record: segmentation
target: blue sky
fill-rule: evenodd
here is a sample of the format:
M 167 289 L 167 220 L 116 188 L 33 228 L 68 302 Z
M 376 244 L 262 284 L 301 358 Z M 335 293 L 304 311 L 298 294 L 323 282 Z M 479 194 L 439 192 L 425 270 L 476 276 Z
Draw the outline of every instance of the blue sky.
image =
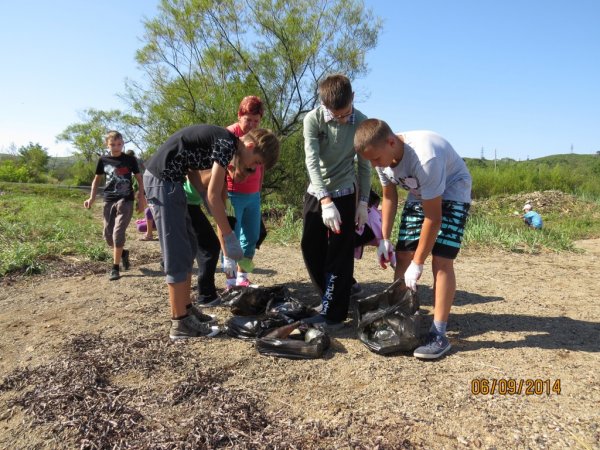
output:
M 445 136 L 463 157 L 480 157 L 482 153 L 488 159 L 507 157 L 521 159 L 563 153 L 595 153 L 600 147 L 600 1 L 594 0 L 503 0 L 424 0 L 420 1 L 366 0 L 367 4 L 385 21 L 377 48 L 367 55 L 370 73 L 363 79 L 355 80 L 356 106 L 369 116 L 385 119 L 395 130 L 431 129 Z M 87 108 L 105 109 L 124 108 L 117 94 L 123 91 L 125 78 L 140 79 L 134 58 L 143 36 L 142 19 L 155 15 L 157 2 L 148 0 L 106 0 L 102 2 L 59 0 L 53 2 L 24 0 L 0 2 L 0 17 L 0 153 L 13 143 L 18 147 L 29 142 L 40 143 L 53 155 L 69 154 L 69 144 L 55 142 L 55 137 L 69 125 L 80 120 L 80 113 Z

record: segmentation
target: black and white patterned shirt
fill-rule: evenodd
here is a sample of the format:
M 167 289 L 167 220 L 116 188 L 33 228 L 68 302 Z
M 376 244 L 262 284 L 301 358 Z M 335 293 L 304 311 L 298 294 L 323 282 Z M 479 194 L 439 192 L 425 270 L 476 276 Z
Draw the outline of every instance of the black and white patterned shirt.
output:
M 225 169 L 232 159 L 236 151 L 239 139 L 225 128 L 209 125 L 195 125 L 181 129 L 168 138 L 166 142 L 162 145 L 146 164 L 146 169 L 156 177 L 166 181 L 179 182 L 184 182 L 189 170 L 203 170 L 212 168 L 215 161 Z

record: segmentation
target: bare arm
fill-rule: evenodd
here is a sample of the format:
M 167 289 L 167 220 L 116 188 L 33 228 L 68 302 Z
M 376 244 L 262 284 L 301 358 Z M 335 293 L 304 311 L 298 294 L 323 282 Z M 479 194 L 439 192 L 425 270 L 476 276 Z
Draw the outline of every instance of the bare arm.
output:
M 90 197 L 86 200 L 84 202 L 84 207 L 87 209 L 91 208 L 91 207 L 95 200 L 97 194 L 98 188 L 98 186 L 102 177 L 102 175 L 95 175 L 91 187 Z
M 225 201 L 224 192 L 226 196 L 225 174 L 226 175 L 225 168 L 221 167 L 218 163 L 214 163 L 211 173 L 210 180 L 208 184 L 208 189 L 207 196 L 209 207 L 220 231 L 223 237 L 233 232 L 229 224 L 225 208 Z
M 138 210 L 139 212 L 143 212 L 147 206 L 147 204 L 144 190 L 143 179 L 140 173 L 138 173 L 134 175 L 137 181 L 138 185 Z
M 441 226 L 442 218 L 442 200 L 441 195 L 433 199 L 425 200 L 422 203 L 425 218 L 422 227 L 418 245 L 412 260 L 417 264 L 424 264 L 424 261 L 431 252 Z
M 397 187 L 392 184 L 382 187 L 383 198 L 382 201 L 382 238 L 389 240 L 391 235 L 398 205 L 398 198 Z

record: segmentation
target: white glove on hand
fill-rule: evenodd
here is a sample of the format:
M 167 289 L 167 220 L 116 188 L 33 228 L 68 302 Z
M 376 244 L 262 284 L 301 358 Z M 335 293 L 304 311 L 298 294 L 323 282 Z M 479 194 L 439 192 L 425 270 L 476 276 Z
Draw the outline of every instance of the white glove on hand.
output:
M 358 230 L 362 229 L 366 223 L 368 219 L 368 206 L 366 201 L 360 201 L 357 208 L 355 216 L 355 223 Z
M 391 267 L 396 267 L 396 260 L 394 247 L 390 241 L 386 239 L 382 239 L 379 244 L 377 252 L 378 260 L 382 268 L 386 269 L 387 267 L 385 263 L 389 263 Z
M 417 282 L 420 278 L 423 270 L 423 264 L 418 264 L 413 261 L 412 260 L 409 266 L 404 275 L 405 281 L 406 286 L 411 290 L 416 292 L 417 288 Z
M 237 261 L 243 258 L 244 254 L 239 241 L 236 236 L 234 232 L 232 232 L 224 237 L 224 255 L 236 261 Z
M 230 278 L 236 276 L 236 261 L 233 259 L 226 256 L 223 257 L 222 268 L 224 273 Z
M 325 204 L 322 204 L 322 215 L 323 223 L 330 229 L 337 234 L 341 232 L 340 228 L 341 222 L 341 218 L 339 212 L 337 208 L 333 202 Z

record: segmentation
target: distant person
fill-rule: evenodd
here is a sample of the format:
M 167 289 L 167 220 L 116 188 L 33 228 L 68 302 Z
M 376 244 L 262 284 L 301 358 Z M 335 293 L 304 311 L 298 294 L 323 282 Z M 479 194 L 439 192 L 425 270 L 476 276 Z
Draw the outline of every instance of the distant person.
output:
M 135 158 L 138 164 L 138 168 L 142 178 L 145 171 L 145 167 L 144 163 L 142 159 L 137 157 L 134 150 L 130 149 L 126 150 L 124 153 Z M 134 178 L 133 182 L 134 190 L 138 190 L 138 186 L 136 181 Z
M 376 168 L 383 189 L 382 212 L 382 239 L 379 246 L 378 255 L 382 268 L 397 261 L 394 280 L 403 276 L 407 287 L 415 292 L 427 257 L 432 254 L 434 309 L 433 323 L 426 343 L 414 351 L 414 357 L 426 359 L 437 359 L 450 350 L 451 346 L 446 336 L 446 328 L 456 289 L 456 282 L 453 262 L 459 252 L 471 200 L 471 176 L 463 160 L 443 137 L 431 131 L 412 131 L 394 134 L 386 122 L 376 119 L 368 119 L 359 125 L 354 140 L 356 150 Z M 397 244 L 394 248 L 390 240 L 398 204 L 397 186 L 401 186 L 409 192 L 402 214 Z
M 219 331 L 202 320 L 204 315 L 193 305 L 190 297 L 193 263 L 198 251 L 197 237 L 188 210 L 184 185 L 187 178 L 198 192 L 205 192 L 200 171 L 210 169 L 211 173 L 207 191 L 207 200 L 210 211 L 220 231 L 220 243 L 224 256 L 235 262 L 244 256 L 239 242 L 229 224 L 222 195 L 227 170 L 232 173 L 234 180 L 241 181 L 254 172 L 259 164 L 264 164 L 266 169 L 272 167 L 279 157 L 279 142 L 276 136 L 267 130 L 256 129 L 239 139 L 225 128 L 209 125 L 194 125 L 179 130 L 165 141 L 147 163 L 144 184 L 157 228 L 168 288 L 171 317 L 170 339 L 174 341 L 202 336 L 212 336 Z
M 98 161 L 94 179 L 92 183 L 90 196 L 84 203 L 85 208 L 90 209 L 95 200 L 99 184 L 103 176 L 107 177 L 103 195 L 104 199 L 103 220 L 104 229 L 103 234 L 106 241 L 113 251 L 113 264 L 109 279 L 117 281 L 120 277 L 120 265 L 122 261 L 123 270 L 128 270 L 130 266 L 129 250 L 124 249 L 127 228 L 132 218 L 134 206 L 134 192 L 132 180 L 132 174 L 138 184 L 138 211 L 143 211 L 146 206 L 146 200 L 144 196 L 144 186 L 136 158 L 123 153 L 124 140 L 122 134 L 117 131 L 110 131 L 105 138 L 105 143 L 110 151 L 110 155 L 102 156 Z
M 131 156 L 135 157 L 138 163 L 138 167 L 142 176 L 145 171 L 145 166 L 144 162 L 141 158 L 137 157 L 135 151 L 131 149 L 128 149 L 125 153 Z
M 533 229 L 540 230 L 543 228 L 543 223 L 541 215 L 532 209 L 532 204 L 526 203 L 523 208 L 524 213 L 522 216 L 524 223 L 529 227 Z
M 354 93 L 349 79 L 345 75 L 336 74 L 324 78 L 318 86 L 319 96 L 322 104 L 308 113 L 303 122 L 305 161 L 310 183 L 304 197 L 301 247 L 306 269 L 321 298 L 321 313 L 313 318 L 307 320 L 332 332 L 342 328 L 347 317 L 353 281 L 355 238 L 355 228 L 362 229 L 368 218 L 368 203 L 371 183 L 369 162 L 359 155 L 355 169 L 354 133 L 357 127 L 367 117 L 353 106 Z
M 239 262 L 234 272 L 226 273 L 226 288 L 228 289 L 236 285 L 246 287 L 252 285 L 247 274 L 252 271 L 252 263 L 259 238 L 261 222 L 261 192 L 264 175 L 264 169 L 262 165 L 258 165 L 255 172 L 249 175 L 244 182 L 235 182 L 231 176 L 227 175 L 227 188 L 229 199 L 234 210 L 236 221 L 234 231 L 239 240 L 244 252 L 244 259 Z M 259 126 L 264 112 L 263 104 L 260 98 L 256 96 L 247 96 L 242 99 L 238 109 L 238 121 L 226 128 L 236 136 L 241 137 Z
M 142 241 L 154 241 L 156 240 L 154 236 L 154 230 L 156 229 L 151 209 L 150 207 L 146 207 L 144 211 L 145 220 L 146 224 L 146 228 L 144 236 L 139 239 Z

